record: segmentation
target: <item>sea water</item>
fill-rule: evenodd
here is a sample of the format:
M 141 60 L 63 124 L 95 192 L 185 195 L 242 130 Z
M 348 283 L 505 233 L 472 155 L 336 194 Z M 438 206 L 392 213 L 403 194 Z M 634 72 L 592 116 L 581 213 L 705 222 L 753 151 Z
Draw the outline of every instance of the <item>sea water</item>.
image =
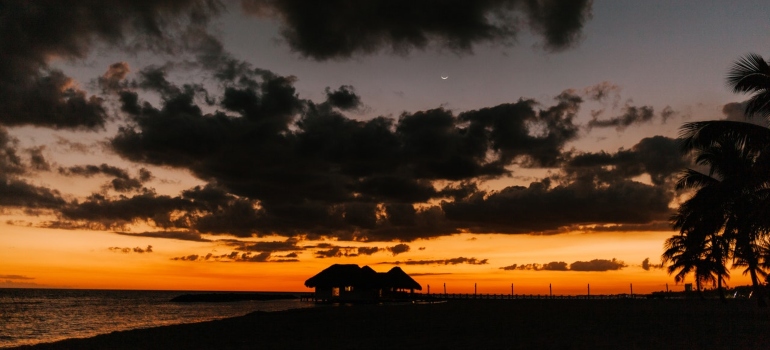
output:
M 298 308 L 313 307 L 315 303 L 296 300 L 247 301 L 220 303 L 181 303 L 169 302 L 173 297 L 190 292 L 168 291 L 79 290 L 39 289 L 0 289 L 0 348 L 55 341 L 70 338 L 84 338 L 115 331 L 212 320 L 243 315 L 256 311 L 279 311 Z

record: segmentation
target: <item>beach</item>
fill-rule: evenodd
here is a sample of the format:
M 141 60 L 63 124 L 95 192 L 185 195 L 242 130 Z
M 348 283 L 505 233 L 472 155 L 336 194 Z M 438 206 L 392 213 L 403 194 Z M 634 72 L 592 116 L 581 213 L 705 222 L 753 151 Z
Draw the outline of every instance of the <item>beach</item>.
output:
M 272 312 L 256 312 L 244 316 L 205 322 L 115 332 L 84 339 L 72 339 L 20 348 L 27 349 L 287 349 L 315 348 L 329 349 L 658 349 L 770 349 L 770 312 L 766 309 L 759 309 L 753 300 L 731 300 L 727 305 L 715 300 L 630 300 L 459 300 L 433 304 L 343 305 Z

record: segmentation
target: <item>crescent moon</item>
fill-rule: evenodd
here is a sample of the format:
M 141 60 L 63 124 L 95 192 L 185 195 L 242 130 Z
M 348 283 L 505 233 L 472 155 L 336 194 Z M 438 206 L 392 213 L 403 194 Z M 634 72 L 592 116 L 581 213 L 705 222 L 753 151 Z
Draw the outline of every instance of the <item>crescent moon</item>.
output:
M 441 76 L 441 79 L 445 80 L 449 78 L 449 76 Z

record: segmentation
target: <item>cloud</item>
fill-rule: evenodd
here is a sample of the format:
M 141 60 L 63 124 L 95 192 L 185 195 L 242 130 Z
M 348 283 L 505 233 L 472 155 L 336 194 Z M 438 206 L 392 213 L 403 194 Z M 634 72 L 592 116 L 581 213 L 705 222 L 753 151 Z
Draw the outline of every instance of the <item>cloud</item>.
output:
M 214 42 L 198 56 L 197 69 L 217 83 L 218 90 L 209 91 L 201 84 L 178 84 L 167 78 L 178 66 L 172 64 L 142 68 L 128 81 L 129 66 L 119 61 L 98 82 L 116 98 L 120 127 L 107 143 L 109 148 L 127 161 L 184 170 L 208 184 L 170 195 L 161 195 L 143 186 L 153 175 L 144 168 L 134 174 L 109 164 L 62 167 L 60 173 L 70 176 L 112 175 L 108 190 L 64 203 L 57 193 L 50 195 L 60 200 L 44 208 L 57 209 L 58 219 L 41 225 L 49 227 L 129 231 L 132 225 L 147 224 L 156 237 L 199 240 L 202 234 L 248 237 L 280 236 L 366 241 L 409 241 L 463 232 L 482 233 L 491 232 L 510 233 L 551 232 L 578 225 L 643 225 L 667 219 L 672 169 L 682 164 L 669 153 L 659 156 L 671 144 L 667 138 L 646 138 L 631 149 L 611 153 L 581 153 L 564 149 L 580 137 L 576 117 L 584 99 L 603 100 L 620 89 L 607 82 L 581 90 L 564 90 L 549 105 L 529 99 L 458 113 L 442 108 L 403 113 L 397 117 L 353 118 L 344 114 L 363 105 L 352 85 L 326 89 L 323 102 L 301 99 L 295 87 L 296 77 L 279 75 L 234 59 Z M 484 181 L 509 177 L 514 166 L 551 169 L 548 177 L 533 181 L 529 187 L 514 186 L 494 191 L 479 189 Z M 353 247 L 319 248 L 316 256 L 354 256 L 375 251 Z M 33 168 L 11 152 L 5 166 L 21 174 Z M 636 176 L 650 174 L 652 185 L 635 181 Z M 181 236 L 165 232 L 189 232 Z M 42 149 L 28 154 L 43 154 Z
M 358 247 L 357 250 L 357 254 L 360 255 L 371 255 L 375 253 L 380 251 L 381 249 L 377 247 Z
M 123 169 L 105 164 L 98 165 L 100 166 L 93 165 L 62 167 L 58 167 L 59 174 L 67 176 L 81 176 L 89 178 L 95 175 L 100 174 L 115 177 L 105 186 L 119 192 L 127 192 L 139 190 L 143 188 L 143 184 L 153 178 L 151 172 L 143 168 L 138 171 L 137 177 L 131 177 L 127 171 Z
M 22 180 L 10 178 L 4 178 L 0 174 L 0 207 L 7 207 L 31 209 L 57 209 L 62 207 L 65 203 L 58 191 L 44 187 L 32 185 Z
M 728 103 L 723 106 L 722 111 L 725 117 L 724 120 L 751 123 L 766 127 L 768 122 L 763 118 L 749 117 L 746 116 L 745 111 L 748 101 L 744 101 L 742 102 L 734 102 Z
M 598 259 L 594 259 L 590 261 L 577 261 L 573 262 L 570 266 L 570 270 L 575 271 L 604 271 L 619 270 L 627 266 L 624 262 L 617 260 L 613 258 L 612 260 Z
M 353 257 L 358 256 L 358 249 L 360 248 L 354 247 L 330 246 L 329 245 L 328 249 L 315 251 L 316 258 L 322 258 L 345 257 Z
M 651 264 L 649 258 L 646 258 L 642 261 L 641 266 L 645 271 L 649 271 L 651 269 L 663 269 L 664 267 L 665 266 L 661 263 L 662 264 Z
M 499 268 L 507 271 L 518 270 L 522 270 L 545 271 L 565 271 L 569 270 L 567 263 L 562 261 L 554 261 L 549 263 L 541 264 L 534 263 L 530 264 L 514 264 L 507 266 Z
M 602 182 L 611 182 L 635 177 L 644 174 L 648 174 L 655 185 L 662 185 L 672 180 L 683 169 L 687 168 L 690 164 L 689 159 L 681 152 L 677 140 L 661 136 L 655 136 L 642 139 L 629 150 L 621 149 L 613 154 L 604 152 L 592 153 L 575 153 L 568 156 L 564 165 L 564 170 L 567 175 L 574 178 L 589 177 L 597 178 Z
M 161 93 L 161 107 L 155 107 L 139 99 L 138 93 L 128 88 L 120 92 L 122 107 L 129 121 L 109 143 L 118 154 L 131 161 L 189 169 L 197 177 L 216 183 L 219 190 L 234 195 L 228 204 L 203 212 L 203 216 L 194 219 L 194 227 L 205 233 L 229 233 L 241 236 L 276 234 L 288 236 L 310 233 L 320 236 L 377 240 L 411 239 L 456 232 L 451 226 L 437 225 L 443 215 L 439 207 L 415 209 L 414 204 L 447 197 L 464 197 L 475 191 L 474 179 L 506 176 L 511 172 L 505 167 L 520 161 L 534 167 L 557 164 L 566 143 L 577 138 L 578 127 L 573 121 L 582 99 L 566 92 L 559 95 L 554 106 L 539 110 L 537 101 L 526 100 L 456 115 L 442 108 L 403 114 L 396 120 L 382 117 L 361 121 L 346 117 L 331 106 L 345 104 L 334 100 L 336 95 L 351 98 L 353 88 L 344 86 L 334 92 L 328 90 L 328 100 L 318 103 L 301 99 L 293 87 L 294 79 L 251 67 L 244 63 L 236 69 L 213 67 L 215 71 L 229 71 L 217 77 L 226 85 L 220 100 L 197 86 L 175 86 L 165 79 L 166 69 L 145 69 L 138 75 L 137 86 Z M 224 111 L 205 114 L 198 101 L 213 101 Z M 456 181 L 440 189 L 433 185 L 439 180 Z
M 91 154 L 96 147 L 92 145 L 89 145 L 79 142 L 72 141 L 57 135 L 55 135 L 56 139 L 56 145 L 64 148 L 69 153 Z
M 110 247 L 107 249 L 113 252 L 128 253 L 129 253 L 133 252 L 142 254 L 143 253 L 151 253 L 153 252 L 152 247 L 153 246 L 149 245 L 145 248 L 137 247 L 132 248 L 126 247 Z
M 498 191 L 480 192 L 466 199 L 451 202 L 443 201 L 441 205 L 447 219 L 459 226 L 474 232 L 524 233 L 549 231 L 579 223 L 646 223 L 657 220 L 665 220 L 672 214 L 668 204 L 674 196 L 663 188 L 626 180 L 617 181 L 610 183 L 597 183 L 592 178 L 577 180 L 552 187 L 549 179 L 531 183 L 528 187 L 520 186 L 511 186 Z
M 280 256 L 275 259 L 270 252 L 264 252 L 256 254 L 249 252 L 244 253 L 232 252 L 228 254 L 216 255 L 209 253 L 205 255 L 192 254 L 184 256 L 170 258 L 174 261 L 207 262 L 243 262 L 260 263 L 275 262 L 279 263 L 288 262 L 298 262 L 296 255 L 288 254 L 284 256 Z
M 140 237 L 147 237 L 156 238 L 171 239 L 187 241 L 206 242 L 211 242 L 211 240 L 203 238 L 200 233 L 187 231 L 157 231 L 155 232 L 142 232 L 138 233 L 128 232 L 112 232 L 120 235 Z
M 385 248 L 394 255 L 393 256 L 410 251 L 410 246 L 406 244 L 398 244 L 397 245 L 390 247 Z
M 479 265 L 483 265 L 488 264 L 488 259 L 482 259 L 460 257 L 456 258 L 437 260 L 408 260 L 404 261 L 382 262 L 376 264 L 397 265 L 403 264 L 406 265 L 456 265 L 460 264 Z
M 555 261 L 544 264 L 539 264 L 535 263 L 529 264 L 514 264 L 507 266 L 498 268 L 507 271 L 521 270 L 544 271 L 595 271 L 599 272 L 619 270 L 628 266 L 623 262 L 613 258 L 612 260 L 600 259 L 594 259 L 590 261 L 576 261 L 568 266 L 566 262 L 560 261 Z
M 128 50 L 147 50 L 169 53 L 189 48 L 194 38 L 203 36 L 209 17 L 222 9 L 218 2 L 209 0 L 165 0 L 143 3 L 127 0 L 115 0 L 108 3 L 88 1 L 61 1 L 46 3 L 13 0 L 3 2 L 3 10 L 0 14 L 0 76 L 0 124 L 9 126 L 32 125 L 61 129 L 102 129 L 109 118 L 101 97 L 87 95 L 74 80 L 48 64 L 53 59 L 83 59 L 97 46 L 117 47 Z
M 584 88 L 583 91 L 584 96 L 589 100 L 603 102 L 611 99 L 614 104 L 618 102 L 620 98 L 620 92 L 622 89 L 621 87 L 613 83 L 607 81 L 603 81 L 595 85 Z
M 44 149 L 45 150 L 46 146 L 37 146 L 37 147 L 26 149 L 26 151 L 30 156 L 30 168 L 35 171 L 50 171 L 51 167 L 50 163 L 46 160 L 43 154 Z
M 284 241 L 269 241 L 251 242 L 231 241 L 227 241 L 228 245 L 235 247 L 235 249 L 243 251 L 264 252 L 298 251 L 308 249 L 305 247 L 298 246 L 299 239 L 295 238 L 290 238 Z
M 349 85 L 344 85 L 334 92 L 328 86 L 325 90 L 328 104 L 342 110 L 352 110 L 360 108 L 362 104 L 360 96 L 356 95 L 354 87 Z
M 636 124 L 643 124 L 651 121 L 654 116 L 654 109 L 650 106 L 643 106 L 639 107 L 633 106 L 626 106 L 622 115 L 604 120 L 598 120 L 596 117 L 587 123 L 588 128 L 602 128 L 615 127 L 619 132 L 630 126 Z M 665 116 L 662 118 L 666 119 L 672 115 L 673 111 L 669 109 L 670 110 L 665 110 Z
M 30 277 L 22 275 L 0 275 L 0 279 L 11 280 L 31 280 L 35 279 L 34 277 Z
M 436 2 L 397 0 L 376 0 L 361 2 L 329 1 L 310 4 L 299 0 L 278 1 L 270 0 L 242 0 L 242 9 L 257 16 L 280 19 L 282 26 L 281 35 L 292 50 L 304 56 L 318 60 L 343 59 L 387 50 L 404 55 L 415 49 L 437 48 L 466 53 L 471 52 L 474 45 L 484 43 L 514 44 L 521 23 L 544 39 L 544 47 L 550 51 L 558 51 L 571 47 L 580 39 L 582 28 L 591 15 L 592 1 L 539 1 L 517 0 L 467 1 Z

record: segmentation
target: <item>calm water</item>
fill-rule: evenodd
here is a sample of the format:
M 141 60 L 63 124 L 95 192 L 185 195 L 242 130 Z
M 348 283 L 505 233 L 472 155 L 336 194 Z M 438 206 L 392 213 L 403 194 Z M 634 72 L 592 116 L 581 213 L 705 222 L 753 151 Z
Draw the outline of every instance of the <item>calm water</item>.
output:
M 48 289 L 0 289 L 0 348 L 59 340 L 69 338 L 89 337 L 114 331 L 202 321 L 243 315 L 255 311 L 277 311 L 315 306 L 312 302 L 302 302 L 298 300 L 252 301 L 225 303 L 170 303 L 170 299 L 185 292 L 157 291 L 56 290 Z

